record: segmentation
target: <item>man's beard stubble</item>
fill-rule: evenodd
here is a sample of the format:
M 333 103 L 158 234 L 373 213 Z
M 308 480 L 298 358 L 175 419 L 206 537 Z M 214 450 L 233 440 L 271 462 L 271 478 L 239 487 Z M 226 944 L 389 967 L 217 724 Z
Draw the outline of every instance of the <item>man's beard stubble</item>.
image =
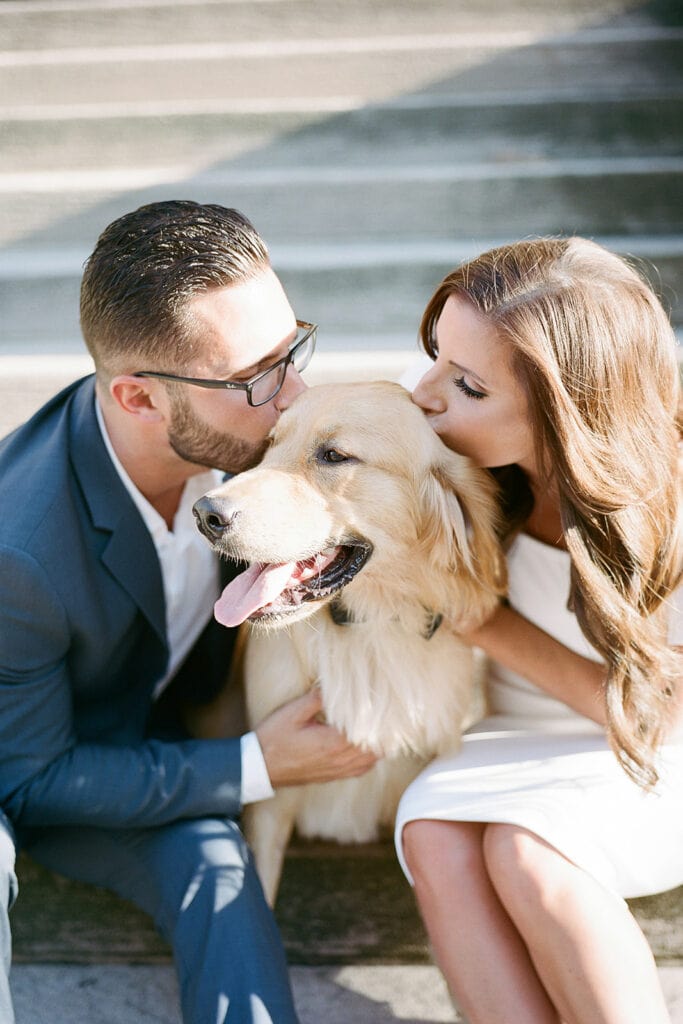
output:
M 185 398 L 180 394 L 171 395 L 171 420 L 168 431 L 169 443 L 178 456 L 187 462 L 228 473 L 235 474 L 251 468 L 259 462 L 268 445 L 265 437 L 259 444 L 252 444 L 232 435 L 214 430 L 198 418 Z

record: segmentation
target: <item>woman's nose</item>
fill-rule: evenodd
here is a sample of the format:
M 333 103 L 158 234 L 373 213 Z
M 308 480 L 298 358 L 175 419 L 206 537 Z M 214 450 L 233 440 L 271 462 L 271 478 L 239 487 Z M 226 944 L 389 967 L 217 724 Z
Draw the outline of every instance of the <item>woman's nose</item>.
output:
M 442 403 L 440 396 L 440 389 L 433 370 L 430 370 L 420 379 L 412 392 L 412 398 L 413 402 L 426 412 L 435 412 L 441 409 Z

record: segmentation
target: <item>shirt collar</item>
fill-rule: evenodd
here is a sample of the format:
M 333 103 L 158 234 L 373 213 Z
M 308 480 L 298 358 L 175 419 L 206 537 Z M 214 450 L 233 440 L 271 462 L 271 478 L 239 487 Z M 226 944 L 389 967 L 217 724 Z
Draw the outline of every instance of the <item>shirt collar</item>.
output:
M 96 396 L 95 401 L 96 417 L 103 441 L 113 465 L 117 473 L 137 508 L 143 521 L 155 542 L 161 541 L 171 533 L 162 517 L 135 485 L 121 463 L 114 449 L 107 431 L 99 400 Z M 184 513 L 207 491 L 219 485 L 224 476 L 219 470 L 208 470 L 187 479 L 173 524 L 185 518 Z

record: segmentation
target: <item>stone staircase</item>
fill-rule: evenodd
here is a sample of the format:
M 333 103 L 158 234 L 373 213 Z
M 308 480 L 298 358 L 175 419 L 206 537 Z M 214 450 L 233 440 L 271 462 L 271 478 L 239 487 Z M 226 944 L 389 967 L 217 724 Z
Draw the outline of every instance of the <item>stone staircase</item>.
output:
M 438 280 L 459 261 L 499 241 L 542 233 L 584 233 L 642 261 L 680 329 L 683 318 L 683 11 L 676 0 L 212 0 L 3 0 L 0 9 L 0 435 L 22 420 L 47 396 L 90 367 L 77 330 L 80 268 L 104 225 L 121 213 L 158 198 L 191 198 L 241 207 L 263 233 L 298 315 L 320 322 L 319 349 L 309 380 L 396 376 L 414 359 L 420 313 Z M 288 857 L 278 914 L 291 962 L 322 971 L 381 965 L 426 970 L 430 954 L 408 890 L 386 844 L 350 851 L 298 845 Z M 21 859 L 22 895 L 14 912 L 18 1024 L 80 1024 L 95 1018 L 64 994 L 63 974 L 48 984 L 47 965 L 66 960 L 81 971 L 74 985 L 79 999 L 101 982 L 105 965 L 166 966 L 169 954 L 144 917 L 107 894 L 63 881 Z M 393 974 L 376 1010 L 341 993 L 341 981 L 322 1004 L 308 1001 L 304 1024 L 350 1020 L 454 1021 L 444 995 L 437 1009 L 411 1003 Z M 632 904 L 666 973 L 683 964 L 683 890 Z M 115 1010 L 111 985 L 107 1014 L 100 1008 L 97 1023 L 172 1020 L 173 992 L 154 988 L 147 1011 Z M 683 1024 L 683 988 L 669 981 L 668 998 L 676 1024 Z M 295 974 L 297 993 L 308 999 L 302 974 Z
M 683 317 L 683 147 L 683 14 L 677 0 L 569 0 L 563 3 L 540 0 L 275 0 L 5 0 L 0 6 L 0 261 L 1 353 L 79 352 L 77 300 L 80 269 L 100 230 L 117 214 L 162 197 L 188 197 L 238 206 L 248 213 L 271 245 L 273 260 L 300 315 L 321 322 L 320 352 L 404 351 L 414 349 L 419 314 L 437 281 L 458 261 L 497 241 L 541 233 L 585 233 L 646 261 L 678 324 Z

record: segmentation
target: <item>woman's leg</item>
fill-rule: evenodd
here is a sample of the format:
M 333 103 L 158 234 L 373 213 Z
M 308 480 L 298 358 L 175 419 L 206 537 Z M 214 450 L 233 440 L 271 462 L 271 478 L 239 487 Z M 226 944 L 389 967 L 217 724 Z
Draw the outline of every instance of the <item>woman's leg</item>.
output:
M 558 1024 L 559 1017 L 538 977 L 524 942 L 503 906 L 489 878 L 483 850 L 485 824 L 418 820 L 408 823 L 403 830 L 403 847 L 407 863 L 414 879 L 416 896 L 439 966 L 459 1007 L 471 1024 L 503 1024 L 510 1021 L 522 1021 L 526 1024 Z
M 646 941 L 624 902 L 537 836 L 515 825 L 487 825 L 483 842 L 486 870 L 500 901 L 529 950 L 537 972 L 566 1024 L 666 1024 L 669 1019 L 653 957 Z

